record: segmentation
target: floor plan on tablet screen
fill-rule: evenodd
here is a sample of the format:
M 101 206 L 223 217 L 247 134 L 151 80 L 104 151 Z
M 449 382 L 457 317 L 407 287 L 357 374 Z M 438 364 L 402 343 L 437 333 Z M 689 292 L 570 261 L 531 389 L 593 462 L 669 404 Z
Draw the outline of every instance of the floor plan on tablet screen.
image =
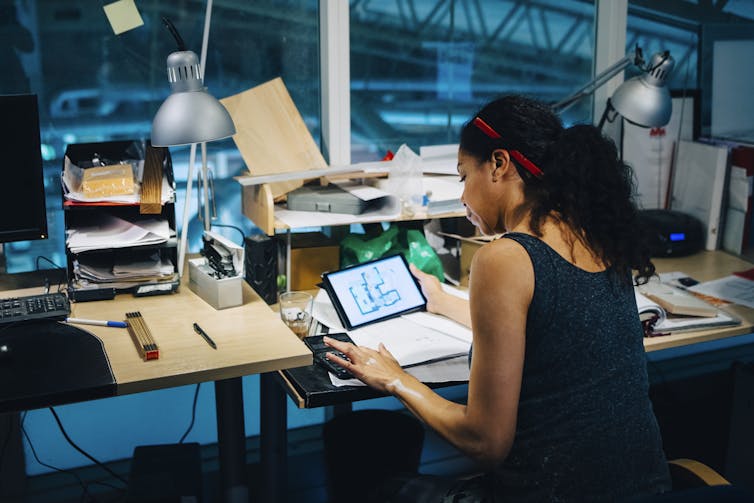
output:
M 390 258 L 345 269 L 328 274 L 328 280 L 342 308 L 343 313 L 354 326 L 380 319 L 424 305 L 425 301 L 400 255 Z
M 349 286 L 349 291 L 361 314 L 365 315 L 379 310 L 385 306 L 392 306 L 401 300 L 400 292 L 391 284 L 387 284 L 379 267 L 375 265 L 361 272 L 358 278 L 354 278 L 354 280 Z M 393 271 L 385 271 L 390 275 Z

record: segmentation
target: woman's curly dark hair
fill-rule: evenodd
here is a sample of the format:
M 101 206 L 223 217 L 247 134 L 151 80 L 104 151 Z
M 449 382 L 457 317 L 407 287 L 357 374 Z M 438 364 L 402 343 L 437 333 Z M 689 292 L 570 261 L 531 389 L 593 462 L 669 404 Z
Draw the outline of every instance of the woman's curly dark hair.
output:
M 634 192 L 632 169 L 620 160 L 615 144 L 592 125 L 577 125 L 564 129 L 560 120 L 545 104 L 522 96 L 505 96 L 484 106 L 477 115 L 499 134 L 501 138 L 492 138 L 471 121 L 464 125 L 460 139 L 460 149 L 481 161 L 490 160 L 494 149 L 518 150 L 545 173 L 539 179 L 533 176 L 511 157 L 517 170 L 526 183 L 524 195 L 531 212 L 530 226 L 536 235 L 541 236 L 541 226 L 547 216 L 553 215 L 573 228 L 591 249 L 622 278 L 630 278 L 633 270 L 638 271 L 637 282 L 644 282 L 656 272 L 640 230 L 638 214 L 633 198 Z

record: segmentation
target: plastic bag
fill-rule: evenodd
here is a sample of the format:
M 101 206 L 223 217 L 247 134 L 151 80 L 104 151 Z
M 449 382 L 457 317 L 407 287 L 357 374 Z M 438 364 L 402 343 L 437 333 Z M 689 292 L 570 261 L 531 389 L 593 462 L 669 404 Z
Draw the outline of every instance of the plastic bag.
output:
M 421 230 L 407 228 L 391 224 L 389 228 L 376 237 L 369 237 L 362 234 L 350 234 L 343 239 L 340 246 L 341 267 L 346 267 L 383 257 L 391 254 L 400 253 L 412 264 L 424 272 L 435 276 L 444 283 L 444 273 L 442 263 L 434 249 L 430 246 Z
M 422 170 L 421 158 L 406 145 L 402 144 L 393 158 L 388 180 L 388 190 L 400 201 L 402 214 L 410 216 L 414 215 L 422 206 L 424 202 L 424 196 L 422 180 L 423 175 Z

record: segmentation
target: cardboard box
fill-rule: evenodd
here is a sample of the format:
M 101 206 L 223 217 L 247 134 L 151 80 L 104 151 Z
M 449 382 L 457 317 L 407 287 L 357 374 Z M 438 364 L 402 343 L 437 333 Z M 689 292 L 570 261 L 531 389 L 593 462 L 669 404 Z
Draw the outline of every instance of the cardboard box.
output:
M 192 291 L 213 307 L 218 310 L 241 305 L 243 303 L 242 292 L 242 274 L 229 278 L 216 279 L 207 272 L 211 270 L 207 264 L 204 257 L 189 260 L 189 286 Z
M 472 236 L 468 237 L 447 233 L 439 233 L 439 235 L 458 239 L 460 243 L 460 269 L 459 282 L 460 286 L 468 286 L 469 281 L 470 269 L 473 256 L 480 247 L 498 238 L 500 236 Z
M 308 290 L 315 289 L 317 284 L 321 281 L 321 273 L 339 269 L 340 264 L 339 243 L 319 232 L 309 232 L 305 233 L 291 233 L 291 245 L 290 268 L 291 272 L 290 285 L 290 290 Z

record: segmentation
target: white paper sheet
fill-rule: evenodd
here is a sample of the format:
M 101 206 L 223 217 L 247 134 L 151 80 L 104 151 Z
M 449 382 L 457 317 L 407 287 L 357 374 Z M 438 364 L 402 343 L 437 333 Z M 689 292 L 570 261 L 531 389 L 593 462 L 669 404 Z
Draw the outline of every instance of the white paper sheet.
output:
M 409 368 L 405 371 L 425 383 L 462 382 L 468 381 L 470 372 L 469 364 L 467 356 L 461 356 L 456 358 L 419 366 Z M 352 379 L 342 380 L 329 373 L 331 383 L 335 386 L 364 386 L 366 385 L 357 379 Z
M 400 216 L 400 207 L 394 197 L 390 196 L 387 204 L 378 209 L 367 211 L 359 215 L 336 213 L 301 211 L 293 211 L 279 205 L 275 207 L 275 218 L 291 228 L 312 227 L 340 225 L 344 225 L 354 223 L 363 223 L 389 221 Z
M 732 275 L 719 279 L 701 283 L 688 288 L 688 290 L 707 295 L 752 308 L 754 308 L 754 281 L 742 278 L 738 276 Z
M 172 236 L 167 219 L 146 219 L 135 222 L 130 222 L 111 215 L 101 214 L 97 222 L 87 226 L 68 230 L 67 242 L 68 248 L 74 253 L 80 253 L 84 251 L 127 247 L 165 243 Z
M 341 182 L 336 182 L 335 185 L 364 201 L 369 201 L 389 196 L 389 193 L 378 188 L 369 186 L 353 181 L 345 181 Z
M 426 382 L 464 381 L 468 379 L 468 366 L 467 357 L 472 338 L 470 329 L 441 316 L 424 312 L 418 312 L 387 320 L 347 332 L 356 344 L 374 349 L 381 343 L 389 350 L 402 366 L 415 365 L 425 361 L 439 358 L 452 357 L 448 360 L 421 365 L 406 370 Z M 328 295 L 324 290 L 320 290 L 314 300 L 313 317 L 332 331 L 345 332 Z M 342 381 L 331 375 L 330 378 L 335 386 L 352 385 L 354 380 Z
M 422 170 L 425 173 L 453 175 L 457 174 L 458 152 L 458 144 L 452 144 L 448 145 L 420 146 L 420 154 Z

